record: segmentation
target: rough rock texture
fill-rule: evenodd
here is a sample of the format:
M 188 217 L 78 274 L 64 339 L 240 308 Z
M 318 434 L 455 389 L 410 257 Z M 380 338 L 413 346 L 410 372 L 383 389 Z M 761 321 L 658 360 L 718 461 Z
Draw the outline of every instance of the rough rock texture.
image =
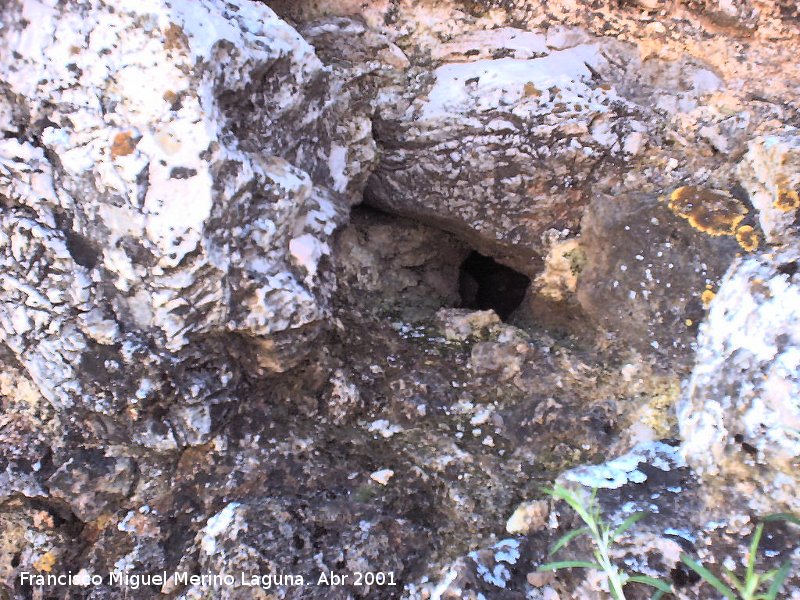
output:
M 593 257 L 612 233 L 599 231 L 601 240 L 586 251 L 579 237 L 589 204 L 622 197 L 642 199 L 641 216 L 648 214 L 653 197 L 668 198 L 678 189 L 697 190 L 709 206 L 670 207 L 700 232 L 714 231 L 697 212 L 716 217 L 714 193 L 734 198 L 747 216 L 740 228 L 725 233 L 745 251 L 754 251 L 765 241 L 758 223 L 771 231 L 766 209 L 756 217 L 748 194 L 761 210 L 766 202 L 757 198 L 757 186 L 767 186 L 773 198 L 779 181 L 786 180 L 781 207 L 794 203 L 794 170 L 781 156 L 791 151 L 792 126 L 797 120 L 797 102 L 790 90 L 800 81 L 786 45 L 799 34 L 794 12 L 778 3 L 595 2 L 591 9 L 564 2 L 377 2 L 362 6 L 352 2 L 276 2 L 272 4 L 280 14 L 304 24 L 352 21 L 378 31 L 398 46 L 398 74 L 377 76 L 375 136 L 382 153 L 364 198 L 389 212 L 420 219 L 453 232 L 477 250 L 539 280 L 518 314 L 518 322 L 544 321 L 569 331 L 571 320 L 582 319 L 581 308 L 614 337 L 653 351 L 660 359 L 690 361 L 691 329 L 698 322 L 697 295 L 712 293 L 734 254 L 728 240 L 698 240 L 686 260 L 702 259 L 708 245 L 717 246 L 703 276 L 692 278 L 691 295 L 656 292 L 644 273 L 625 290 L 638 296 L 621 300 L 622 308 L 591 298 L 590 287 L 606 275 L 603 269 L 587 272 L 587 284 L 571 282 L 561 259 L 566 244 L 579 244 L 578 251 Z M 685 290 L 684 272 L 661 275 L 661 289 Z M 761 139 L 783 144 L 768 159 L 756 157 Z M 632 330 L 619 317 L 633 313 L 645 320 Z M 582 288 L 583 302 L 576 302 L 575 287 Z M 657 294 L 652 303 L 641 291 Z M 624 228 L 624 212 L 616 223 Z
M 797 272 L 800 255 L 796 249 L 751 257 L 737 265 L 727 277 L 714 301 L 700 338 L 699 348 L 687 395 L 679 410 L 679 421 L 686 459 L 705 481 L 710 494 L 734 494 L 748 501 L 754 511 L 762 513 L 800 510 L 797 492 L 800 457 L 800 295 Z
M 414 98 L 406 109 L 401 99 L 391 99 L 376 125 L 376 136 L 384 151 L 369 185 L 368 200 L 386 209 L 434 222 L 467 238 L 485 254 L 498 255 L 521 271 L 534 272 L 538 266 L 534 258 L 542 252 L 541 237 L 547 228 L 576 228 L 591 185 L 595 183 L 594 173 L 625 157 L 625 140 L 634 133 L 636 109 L 591 77 L 609 65 L 598 44 L 584 44 L 558 50 L 547 47 L 545 36 L 511 30 L 479 39 L 453 40 L 453 46 L 478 47 L 506 39 L 522 48 L 512 57 L 447 63 L 435 69 L 424 90 L 413 90 Z
M 747 153 L 740 166 L 740 176 L 752 199 L 754 206 L 758 209 L 760 224 L 770 242 L 776 243 L 789 242 L 798 235 L 798 211 L 800 204 L 800 136 L 795 129 L 770 136 L 760 137 L 750 142 Z
M 731 236 L 713 236 L 700 232 L 671 211 L 664 199 L 637 194 L 617 197 L 597 197 L 589 206 L 583 220 L 581 242 L 586 258 L 578 280 L 577 299 L 586 314 L 642 352 L 659 355 L 667 369 L 678 369 L 692 360 L 692 349 L 698 326 L 704 316 L 703 294 L 717 287 L 729 264 L 742 249 Z
M 547 574 L 537 572 L 554 540 L 579 522 L 569 510 L 546 499 L 541 487 L 560 480 L 579 492 L 598 485 L 602 515 L 617 524 L 638 508 L 652 513 L 625 536 L 614 556 L 621 565 L 668 580 L 677 598 L 708 599 L 714 594 L 677 562 L 683 550 L 715 570 L 741 566 L 754 525 L 768 510 L 798 510 L 798 251 L 800 19 L 792 0 L 444 0 L 104 1 L 12 0 L 0 6 L 0 598 L 414 598 L 606 598 L 604 576 L 585 570 Z M 769 525 L 758 560 L 759 570 L 794 561 L 783 596 L 800 598 L 798 534 L 791 525 Z M 90 575 L 162 573 L 233 574 L 235 582 L 88 583 Z M 22 585 L 21 574 L 78 574 L 75 585 Z M 303 576 L 310 585 L 242 581 L 242 575 Z M 389 571 L 396 585 L 354 582 L 355 571 Z M 340 587 L 317 582 L 320 573 L 350 575 Z M 585 540 L 565 557 L 586 558 Z
M 31 376 L 44 397 L 57 408 L 102 413 L 138 443 L 164 450 L 209 439 L 209 404 L 225 400 L 245 364 L 254 370 L 283 371 L 302 357 L 305 345 L 324 320 L 331 283 L 321 262 L 330 251 L 328 239 L 347 206 L 358 198 L 374 148 L 366 115 L 350 107 L 340 79 L 333 80 L 310 46 L 266 7 L 245 3 L 233 11 L 213 2 L 146 5 L 120 10 L 99 1 L 74 7 L 29 2 L 7 4 L 3 10 L 5 62 L 12 65 L 3 82 L 2 209 L 3 302 L 0 317 L 2 339 Z M 152 414 L 158 405 L 172 414 L 165 420 Z
M 384 315 L 401 310 L 399 316 L 412 321 L 431 316 L 442 306 L 456 306 L 460 304 L 459 283 L 460 266 L 470 253 L 468 247 L 453 236 L 409 220 L 399 219 L 368 209 L 353 210 L 349 226 L 337 237 L 334 260 L 337 268 L 337 281 L 340 287 L 361 290 L 365 295 L 357 298 L 363 307 L 381 310 Z

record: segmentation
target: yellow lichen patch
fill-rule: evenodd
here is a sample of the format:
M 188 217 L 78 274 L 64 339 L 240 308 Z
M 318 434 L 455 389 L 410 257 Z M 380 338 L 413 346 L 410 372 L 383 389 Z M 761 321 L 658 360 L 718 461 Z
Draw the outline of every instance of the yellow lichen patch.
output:
M 652 431 L 658 439 L 668 438 L 675 435 L 677 427 L 677 420 L 675 412 L 675 406 L 681 393 L 680 381 L 675 379 L 653 376 L 647 379 L 647 387 L 643 389 L 645 401 L 637 410 L 631 413 L 631 425 L 634 430 L 643 426 Z
M 795 190 L 779 188 L 774 203 L 774 207 L 784 212 L 788 212 L 797 209 L 800 205 L 800 196 Z
M 677 400 L 679 388 L 671 387 L 664 391 L 664 393 L 653 396 L 646 406 L 641 416 L 641 422 L 652 429 L 659 438 L 668 437 L 675 432 L 677 424 L 677 419 L 674 413 L 675 403 Z
M 735 237 L 741 247 L 748 252 L 753 252 L 759 247 L 759 239 L 752 226 L 746 225 L 737 229 Z
M 121 156 L 126 156 L 133 153 L 138 140 L 134 138 L 130 131 L 117 133 L 114 138 L 111 149 L 111 156 L 115 158 Z
M 46 572 L 50 572 L 55 564 L 56 560 L 56 555 L 52 552 L 48 551 L 33 563 L 34 568 L 39 571 Z
M 723 190 L 709 189 L 693 186 L 683 186 L 673 191 L 670 196 L 668 205 L 671 211 L 678 216 L 687 220 L 692 227 L 711 236 L 734 235 L 737 227 L 748 211 L 744 204 L 729 193 Z
M 685 320 L 685 324 L 687 327 L 691 327 L 693 324 L 693 320 L 691 319 L 687 319 Z
M 702 292 L 701 296 L 701 300 L 705 308 L 708 308 L 711 302 L 712 302 L 716 295 L 711 289 L 707 289 Z

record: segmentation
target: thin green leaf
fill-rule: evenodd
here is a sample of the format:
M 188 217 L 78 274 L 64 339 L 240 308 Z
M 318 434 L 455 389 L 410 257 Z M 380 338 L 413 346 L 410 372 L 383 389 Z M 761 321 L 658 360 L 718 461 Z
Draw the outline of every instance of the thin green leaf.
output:
M 763 517 L 761 520 L 765 522 L 784 521 L 792 523 L 796 525 L 800 525 L 800 518 L 795 515 L 788 513 L 776 513 Z
M 599 564 L 583 561 L 561 561 L 559 562 L 555 562 L 543 564 L 538 567 L 538 571 L 551 571 L 570 568 L 584 568 L 598 570 L 602 570 L 602 568 Z
M 745 583 L 738 578 L 735 573 L 726 567 L 722 567 L 723 574 L 724 574 L 727 580 L 731 582 L 734 587 L 736 591 L 743 595 L 745 594 Z
M 594 519 L 591 513 L 582 503 L 576 494 L 560 485 L 556 485 L 553 489 L 552 496 L 557 499 L 565 501 L 581 518 L 585 523 L 591 527 L 594 523 Z
M 587 527 L 583 527 L 571 531 L 562 536 L 553 546 L 548 553 L 548 557 L 554 554 L 559 550 L 564 547 L 577 537 L 583 534 L 587 534 L 591 531 Z
M 664 593 L 671 593 L 672 589 L 671 585 L 662 580 L 644 575 L 629 576 L 627 581 L 644 584 L 654 588 Z
M 760 575 L 755 574 L 750 578 L 745 580 L 745 586 L 744 590 L 742 594 L 744 598 L 748 599 L 752 598 L 759 588 L 761 581 Z
M 647 513 L 643 512 L 636 512 L 631 515 L 616 528 L 613 532 L 611 536 L 612 541 L 616 541 L 619 537 L 637 522 L 647 516 Z
M 778 572 L 778 569 L 774 569 L 759 575 L 761 579 L 762 582 L 765 583 L 772 581 Z
M 729 600 L 736 600 L 736 593 L 719 580 L 716 576 L 703 566 L 686 555 L 681 555 L 681 560 L 690 568 L 703 578 L 708 583 Z
M 788 576 L 791 568 L 791 562 L 787 561 L 776 572 L 772 583 L 765 596 L 766 600 L 775 600 L 784 582 Z
M 764 527 L 763 523 L 759 523 L 755 531 L 749 548 L 749 552 L 747 562 L 745 581 L 749 582 L 752 578 L 755 571 L 755 567 L 757 554 Z

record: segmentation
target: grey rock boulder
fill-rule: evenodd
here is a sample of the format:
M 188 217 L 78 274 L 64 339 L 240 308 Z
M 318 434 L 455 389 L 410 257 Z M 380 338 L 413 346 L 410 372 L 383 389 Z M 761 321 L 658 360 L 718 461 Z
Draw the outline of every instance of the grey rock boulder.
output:
M 698 352 L 688 391 L 677 412 L 685 459 L 703 480 L 710 504 L 714 505 L 720 498 L 732 495 L 758 513 L 800 511 L 797 493 L 800 458 L 800 282 L 797 275 L 800 255 L 795 248 L 750 257 L 738 263 L 727 276 L 712 305 L 708 319 L 701 329 Z
M 332 280 L 326 273 L 330 236 L 360 193 L 375 152 L 369 128 L 369 106 L 350 112 L 347 83 L 319 60 L 311 46 L 266 6 L 250 2 L 161 2 L 123 7 L 99 0 L 79 5 L 52 5 L 38 2 L 8 3 L 1 8 L 0 53 L 5 68 L 0 73 L 0 290 L 0 341 L 28 372 L 43 396 L 59 411 L 73 410 L 104 415 L 100 436 L 131 440 L 164 451 L 209 438 L 209 405 L 227 400 L 243 369 L 258 376 L 285 370 L 300 360 L 327 319 Z

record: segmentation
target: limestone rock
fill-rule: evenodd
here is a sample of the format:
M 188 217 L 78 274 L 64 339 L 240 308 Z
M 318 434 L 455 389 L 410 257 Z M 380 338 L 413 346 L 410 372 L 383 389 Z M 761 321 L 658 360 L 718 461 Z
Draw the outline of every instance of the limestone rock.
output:
M 74 454 L 65 461 L 47 481 L 48 491 L 52 497 L 64 499 L 83 522 L 94 520 L 103 513 L 113 511 L 113 501 L 128 496 L 136 477 L 135 462 L 129 458 L 104 456 L 102 452 L 85 450 Z
M 623 98 L 604 88 L 595 76 L 609 64 L 599 43 L 585 43 L 561 50 L 544 49 L 544 56 L 529 58 L 499 58 L 441 64 L 430 75 L 424 88 L 408 90 L 400 97 L 389 96 L 376 124 L 376 135 L 384 150 L 379 166 L 369 181 L 367 200 L 385 210 L 435 222 L 467 240 L 477 249 L 529 274 L 537 269 L 536 257 L 542 253 L 541 236 L 547 228 L 576 228 L 588 196 L 585 192 L 594 172 L 624 158 L 621 140 L 633 125 L 623 114 L 636 112 Z
M 759 212 L 759 222 L 768 240 L 772 243 L 782 243 L 797 237 L 798 229 L 798 216 L 800 208 L 800 136 L 795 129 L 782 133 L 756 138 L 749 143 L 748 151 L 739 167 L 740 176 L 751 197 L 752 202 Z
M 544 499 L 540 490 L 558 480 L 580 489 L 597 486 L 602 515 L 616 526 L 637 509 L 652 513 L 620 541 L 614 560 L 670 581 L 679 600 L 707 599 L 714 593 L 681 570 L 675 556 L 688 551 L 715 569 L 741 561 L 760 510 L 797 510 L 796 320 L 797 60 L 800 21 L 792 0 L 390 0 L 147 0 L 143 2 L 13 0 L 0 5 L 0 596 L 147 600 L 155 595 L 178 598 L 606 598 L 603 575 L 590 571 L 537 574 L 553 541 L 579 522 L 569 510 Z M 322 572 L 393 571 L 398 586 L 295 586 L 291 582 L 209 585 L 23 587 L 19 573 L 162 572 L 294 574 L 314 583 Z M 759 569 L 797 559 L 795 530 L 769 525 Z M 686 467 L 677 454 L 674 402 L 691 363 L 696 366 L 680 415 Z M 706 318 L 705 304 L 713 309 L 695 358 L 696 326 Z M 591 548 L 581 539 L 564 558 L 586 559 Z M 738 253 L 742 256 L 715 300 L 718 283 Z M 797 576 L 785 587 L 797 596 Z
M 347 83 L 317 58 L 312 47 L 267 7 L 246 1 L 228 5 L 213 1 L 118 6 L 98 0 L 76 6 L 42 2 L 6 3 L 2 9 L 2 55 L 9 68 L 2 74 L 0 162 L 0 261 L 3 271 L 0 335 L 50 403 L 60 411 L 75 407 L 119 419 L 125 436 L 160 450 L 206 441 L 209 431 L 208 399 L 223 400 L 243 368 L 256 373 L 282 371 L 299 360 L 326 319 L 331 283 L 324 271 L 331 233 L 342 218 L 341 209 L 358 199 L 374 155 L 367 107 L 350 112 Z M 170 418 L 152 420 L 156 398 L 168 399 Z
M 584 218 L 580 242 L 586 257 L 586 264 L 578 279 L 577 298 L 585 313 L 605 328 L 641 351 L 659 356 L 668 369 L 690 364 L 697 327 L 704 316 L 703 294 L 717 287 L 728 266 L 742 249 L 732 236 L 714 236 L 701 232 L 669 210 L 667 200 L 652 196 L 632 195 L 619 197 L 598 197 L 592 201 Z
M 519 505 L 506 523 L 506 531 L 511 534 L 529 534 L 545 527 L 547 518 L 549 515 L 549 506 L 546 501 L 541 500 L 537 501 L 526 502 Z
M 370 304 L 381 307 L 384 313 L 394 313 L 415 321 L 430 316 L 443 306 L 457 306 L 459 302 L 459 267 L 468 254 L 468 248 L 455 237 L 413 221 L 393 218 L 373 210 L 353 210 L 350 223 L 337 236 L 335 246 L 336 272 L 341 294 L 354 304 Z
M 478 338 L 485 337 L 498 330 L 501 326 L 501 321 L 495 312 L 490 310 L 482 311 L 473 311 L 465 309 L 442 309 L 436 313 L 437 323 L 448 340 L 465 341 L 474 337 Z
M 711 497 L 734 494 L 760 513 L 800 510 L 797 493 L 800 452 L 800 376 L 800 288 L 797 277 L 799 255 L 796 250 L 789 250 L 752 256 L 738 263 L 727 276 L 712 304 L 708 320 L 702 328 L 695 365 L 686 397 L 678 410 L 679 423 L 686 460 L 704 480 Z

